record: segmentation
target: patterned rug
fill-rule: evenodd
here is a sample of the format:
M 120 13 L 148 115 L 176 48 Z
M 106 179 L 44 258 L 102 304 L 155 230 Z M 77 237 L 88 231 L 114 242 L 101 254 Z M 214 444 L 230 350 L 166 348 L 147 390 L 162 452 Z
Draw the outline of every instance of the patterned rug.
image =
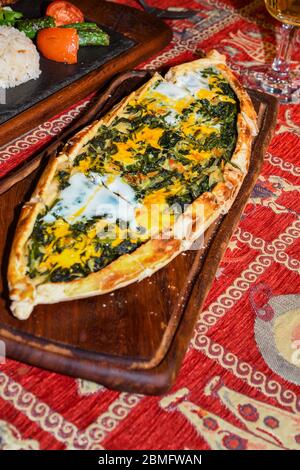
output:
M 300 449 L 300 258 L 299 253 L 300 169 L 298 156 L 300 152 L 300 106 L 283 105 L 280 109 L 276 133 L 267 152 L 263 169 L 228 248 L 195 329 L 194 335 L 177 381 L 171 392 L 162 397 L 151 397 L 110 391 L 99 385 L 49 372 L 10 360 L 0 366 L 0 449 L 257 449 Z M 190 19 L 170 22 L 174 32 L 173 41 L 168 47 L 141 67 L 153 68 L 180 63 L 195 58 L 198 49 L 205 52 L 214 47 L 226 55 L 231 63 L 241 68 L 270 61 L 274 56 L 278 24 L 267 15 L 262 1 L 222 0 L 153 0 L 151 4 L 158 7 L 175 6 L 202 9 L 199 14 Z M 4 174 L 32 153 L 69 123 L 88 102 L 85 100 L 4 148 L 0 148 L 0 176 Z M 300 72 L 299 38 L 292 66 Z M 136 6 L 135 1 L 125 1 L 129 5 Z

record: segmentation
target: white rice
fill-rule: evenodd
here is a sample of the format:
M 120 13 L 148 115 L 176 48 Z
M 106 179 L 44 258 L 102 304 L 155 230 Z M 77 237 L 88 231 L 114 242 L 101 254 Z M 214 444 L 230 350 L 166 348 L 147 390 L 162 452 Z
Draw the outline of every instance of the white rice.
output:
M 40 59 L 38 51 L 32 41 L 23 33 L 12 27 L 4 26 L 0 26 L 0 88 L 7 88 L 14 87 L 29 80 L 38 78 L 41 72 L 40 70 L 39 63 Z

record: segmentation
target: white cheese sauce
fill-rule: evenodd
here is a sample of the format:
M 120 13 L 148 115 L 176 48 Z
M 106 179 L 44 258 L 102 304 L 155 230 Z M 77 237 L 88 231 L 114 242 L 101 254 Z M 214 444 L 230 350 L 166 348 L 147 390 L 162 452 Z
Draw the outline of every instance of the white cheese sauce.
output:
M 210 90 L 208 79 L 205 77 L 203 77 L 200 71 L 196 72 L 192 72 L 184 73 L 182 75 L 178 75 L 176 78 L 176 85 L 187 90 L 190 94 L 194 96 L 201 90 Z
M 173 100 L 179 100 L 185 97 L 189 94 L 187 90 L 178 86 L 175 84 L 166 81 L 162 81 L 156 86 L 154 91 L 163 95 Z
M 195 97 L 200 90 L 210 90 L 208 78 L 203 76 L 200 71 L 192 71 L 188 72 L 184 72 L 176 76 L 175 82 L 161 81 L 153 90 L 173 100 L 178 100 L 182 99 L 191 95 Z
M 132 187 L 125 182 L 124 182 L 120 176 L 113 177 L 109 176 L 103 176 L 102 179 L 103 184 L 110 190 L 131 204 L 136 205 L 136 196 L 135 192 Z
M 90 173 L 89 177 L 80 172 L 71 176 L 69 180 L 69 186 L 62 190 L 58 201 L 44 217 L 45 223 L 52 223 L 58 218 L 63 218 L 71 224 L 79 221 L 83 219 L 89 220 L 97 216 L 101 216 L 108 220 L 108 222 L 112 223 L 119 219 L 128 223 L 132 230 L 136 230 L 135 209 L 139 206 L 135 201 L 135 195 L 133 189 L 118 177 L 105 188 L 105 182 L 111 176 L 101 176 L 94 173 Z M 122 198 L 125 194 L 128 199 Z M 118 194 L 112 191 L 118 191 Z
M 167 115 L 164 116 L 164 120 L 166 123 L 167 124 L 171 126 L 175 126 L 178 122 L 180 117 L 178 116 L 180 115 L 173 110 L 170 110 Z

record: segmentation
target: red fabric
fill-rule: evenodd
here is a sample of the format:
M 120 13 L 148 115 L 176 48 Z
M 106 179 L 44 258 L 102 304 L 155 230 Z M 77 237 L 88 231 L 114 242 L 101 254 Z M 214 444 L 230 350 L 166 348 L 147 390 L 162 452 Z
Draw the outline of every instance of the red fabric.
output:
M 262 172 L 227 250 L 194 332 L 194 336 L 175 385 L 166 397 L 150 397 L 110 391 L 100 386 L 42 370 L 10 360 L 0 366 L 0 448 L 81 449 L 141 449 L 300 448 L 300 353 L 300 315 L 299 199 L 300 105 L 281 106 L 275 135 L 267 152 Z M 150 4 L 161 7 L 172 6 L 201 9 L 200 13 L 192 19 L 169 22 L 174 32 L 173 43 L 140 67 L 157 68 L 193 59 L 198 48 L 205 51 L 215 48 L 226 55 L 231 62 L 242 67 L 271 60 L 275 52 L 275 33 L 277 24 L 265 11 L 262 2 L 234 0 L 154 1 Z M 74 117 L 87 101 L 83 101 L 0 151 L 0 176 L 4 175 L 47 141 Z M 299 70 L 299 46 L 293 56 L 293 67 Z M 121 1 L 137 8 L 136 1 Z

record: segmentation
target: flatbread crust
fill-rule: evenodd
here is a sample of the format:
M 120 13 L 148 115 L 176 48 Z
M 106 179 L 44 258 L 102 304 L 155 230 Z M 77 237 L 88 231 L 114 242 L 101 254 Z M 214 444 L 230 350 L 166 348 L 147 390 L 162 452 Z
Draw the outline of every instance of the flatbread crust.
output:
M 74 136 L 66 145 L 62 153 L 57 156 L 53 156 L 39 182 L 29 202 L 24 205 L 17 228 L 10 256 L 8 274 L 12 313 L 21 320 L 28 319 L 35 305 L 52 303 L 83 298 L 106 293 L 148 277 L 167 264 L 180 253 L 188 249 L 220 215 L 228 212 L 240 188 L 249 166 L 252 141 L 257 132 L 256 121 L 257 117 L 250 98 L 226 64 L 226 58 L 213 50 L 206 58 L 172 68 L 165 77 L 171 81 L 184 71 L 214 66 L 221 71 L 235 92 L 240 102 L 240 112 L 237 119 L 238 135 L 236 148 L 230 163 L 226 164 L 223 173 L 224 181 L 216 185 L 212 192 L 206 192 L 193 202 L 163 237 L 151 239 L 143 244 L 132 253 L 123 255 L 101 270 L 83 278 L 67 282 L 42 284 L 35 286 L 33 282 L 26 274 L 27 261 L 26 252 L 26 244 L 30 236 L 37 216 L 45 206 L 50 204 L 55 199 L 58 189 L 57 183 L 53 178 L 57 170 L 73 160 L 96 134 L 99 127 L 103 122 L 109 123 L 133 95 L 140 97 L 157 78 L 156 74 L 149 82 L 118 105 L 103 119 L 92 124 Z

